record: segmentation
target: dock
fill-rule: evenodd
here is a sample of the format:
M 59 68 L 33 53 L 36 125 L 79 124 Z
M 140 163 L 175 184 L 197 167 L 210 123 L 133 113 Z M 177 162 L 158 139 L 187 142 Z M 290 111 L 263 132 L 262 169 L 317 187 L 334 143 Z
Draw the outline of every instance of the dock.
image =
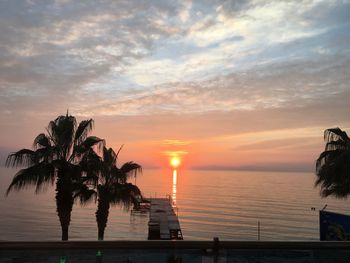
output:
M 178 218 L 174 211 L 174 209 L 171 203 L 171 199 L 167 198 L 154 198 L 150 200 L 150 214 L 148 226 L 149 228 L 148 240 L 183 240 L 183 236 Z

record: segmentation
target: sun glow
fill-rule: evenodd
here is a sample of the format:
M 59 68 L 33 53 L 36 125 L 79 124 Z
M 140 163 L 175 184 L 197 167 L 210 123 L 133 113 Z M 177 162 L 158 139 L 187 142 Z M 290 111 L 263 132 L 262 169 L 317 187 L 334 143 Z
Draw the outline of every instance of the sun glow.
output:
M 180 164 L 181 163 L 179 158 L 177 157 L 172 157 L 170 161 L 170 163 L 173 168 L 177 168 Z

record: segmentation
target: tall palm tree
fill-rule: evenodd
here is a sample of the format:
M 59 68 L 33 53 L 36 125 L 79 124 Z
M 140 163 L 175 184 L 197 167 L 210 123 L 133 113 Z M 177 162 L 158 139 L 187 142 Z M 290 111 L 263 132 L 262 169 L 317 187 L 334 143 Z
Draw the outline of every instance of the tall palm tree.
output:
M 47 128 L 47 134 L 41 133 L 34 139 L 33 150 L 27 149 L 23 149 L 9 155 L 6 161 L 6 165 L 14 167 L 24 165 L 28 167 L 20 170 L 14 177 L 6 192 L 7 196 L 13 190 L 20 190 L 24 188 L 28 185 L 34 185 L 36 188 L 35 193 L 37 193 L 44 187 L 51 184 L 52 186 L 56 181 L 56 207 L 62 230 L 62 240 L 68 240 L 68 230 L 71 218 L 71 214 L 73 203 L 73 198 L 74 184 L 80 180 L 81 172 L 81 167 L 78 165 L 81 159 L 95 146 L 99 146 L 104 145 L 104 140 L 94 136 L 87 136 L 93 127 L 93 119 L 81 121 L 78 126 L 75 117 L 71 116 L 68 113 L 64 116 L 58 116 L 55 120 L 50 122 Z
M 88 167 L 84 164 L 81 166 L 91 173 L 84 178 L 85 184 L 81 186 L 79 190 L 75 196 L 80 198 L 81 203 L 84 203 L 90 200 L 93 196 L 97 197 L 97 203 L 96 220 L 98 228 L 98 240 L 104 240 L 104 232 L 107 225 L 109 210 L 111 205 L 120 205 L 129 210 L 130 204 L 136 204 L 137 198 L 141 196 L 140 189 L 135 185 L 128 183 L 128 179 L 132 176 L 136 176 L 138 172 L 142 171 L 141 165 L 131 162 L 124 163 L 119 169 L 117 166 L 117 160 L 121 147 L 116 154 L 111 147 L 108 149 L 104 146 L 102 159 L 92 151 L 86 158 L 82 161 L 87 164 L 94 164 Z M 93 190 L 91 187 L 93 184 Z
M 324 136 L 326 144 L 324 152 L 322 152 L 316 162 L 316 173 L 317 177 L 315 185 L 321 185 L 321 195 L 325 197 L 331 195 L 340 198 L 347 198 L 350 194 L 350 139 L 346 133 L 339 128 L 325 129 Z

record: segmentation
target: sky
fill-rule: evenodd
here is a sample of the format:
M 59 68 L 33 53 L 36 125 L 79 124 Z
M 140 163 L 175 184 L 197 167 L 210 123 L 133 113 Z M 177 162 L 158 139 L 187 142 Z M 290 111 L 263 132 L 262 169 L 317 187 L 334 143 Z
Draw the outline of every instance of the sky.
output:
M 34 1 L 1 0 L 0 5 L 0 119 L 1 126 L 0 151 L 3 160 L 8 152 L 30 147 L 37 134 L 44 132 L 49 122 L 67 111 L 81 120 L 91 118 L 96 122 L 92 134 L 105 139 L 108 146 L 117 149 L 124 144 L 119 162 L 132 160 L 146 167 L 167 167 L 172 156 L 179 156 L 183 167 L 202 169 L 234 169 L 312 171 L 315 160 L 324 149 L 323 130 L 337 126 L 350 133 L 350 1 L 284 1 L 204 0 L 104 1 L 86 0 L 82 1 L 56 0 Z

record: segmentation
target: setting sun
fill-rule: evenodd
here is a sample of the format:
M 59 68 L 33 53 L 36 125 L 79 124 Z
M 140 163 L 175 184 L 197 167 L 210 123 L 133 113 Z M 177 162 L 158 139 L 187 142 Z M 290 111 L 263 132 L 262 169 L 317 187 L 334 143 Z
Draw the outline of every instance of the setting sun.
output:
M 177 157 L 172 157 L 170 161 L 171 166 L 174 168 L 178 167 L 180 164 L 180 159 Z

